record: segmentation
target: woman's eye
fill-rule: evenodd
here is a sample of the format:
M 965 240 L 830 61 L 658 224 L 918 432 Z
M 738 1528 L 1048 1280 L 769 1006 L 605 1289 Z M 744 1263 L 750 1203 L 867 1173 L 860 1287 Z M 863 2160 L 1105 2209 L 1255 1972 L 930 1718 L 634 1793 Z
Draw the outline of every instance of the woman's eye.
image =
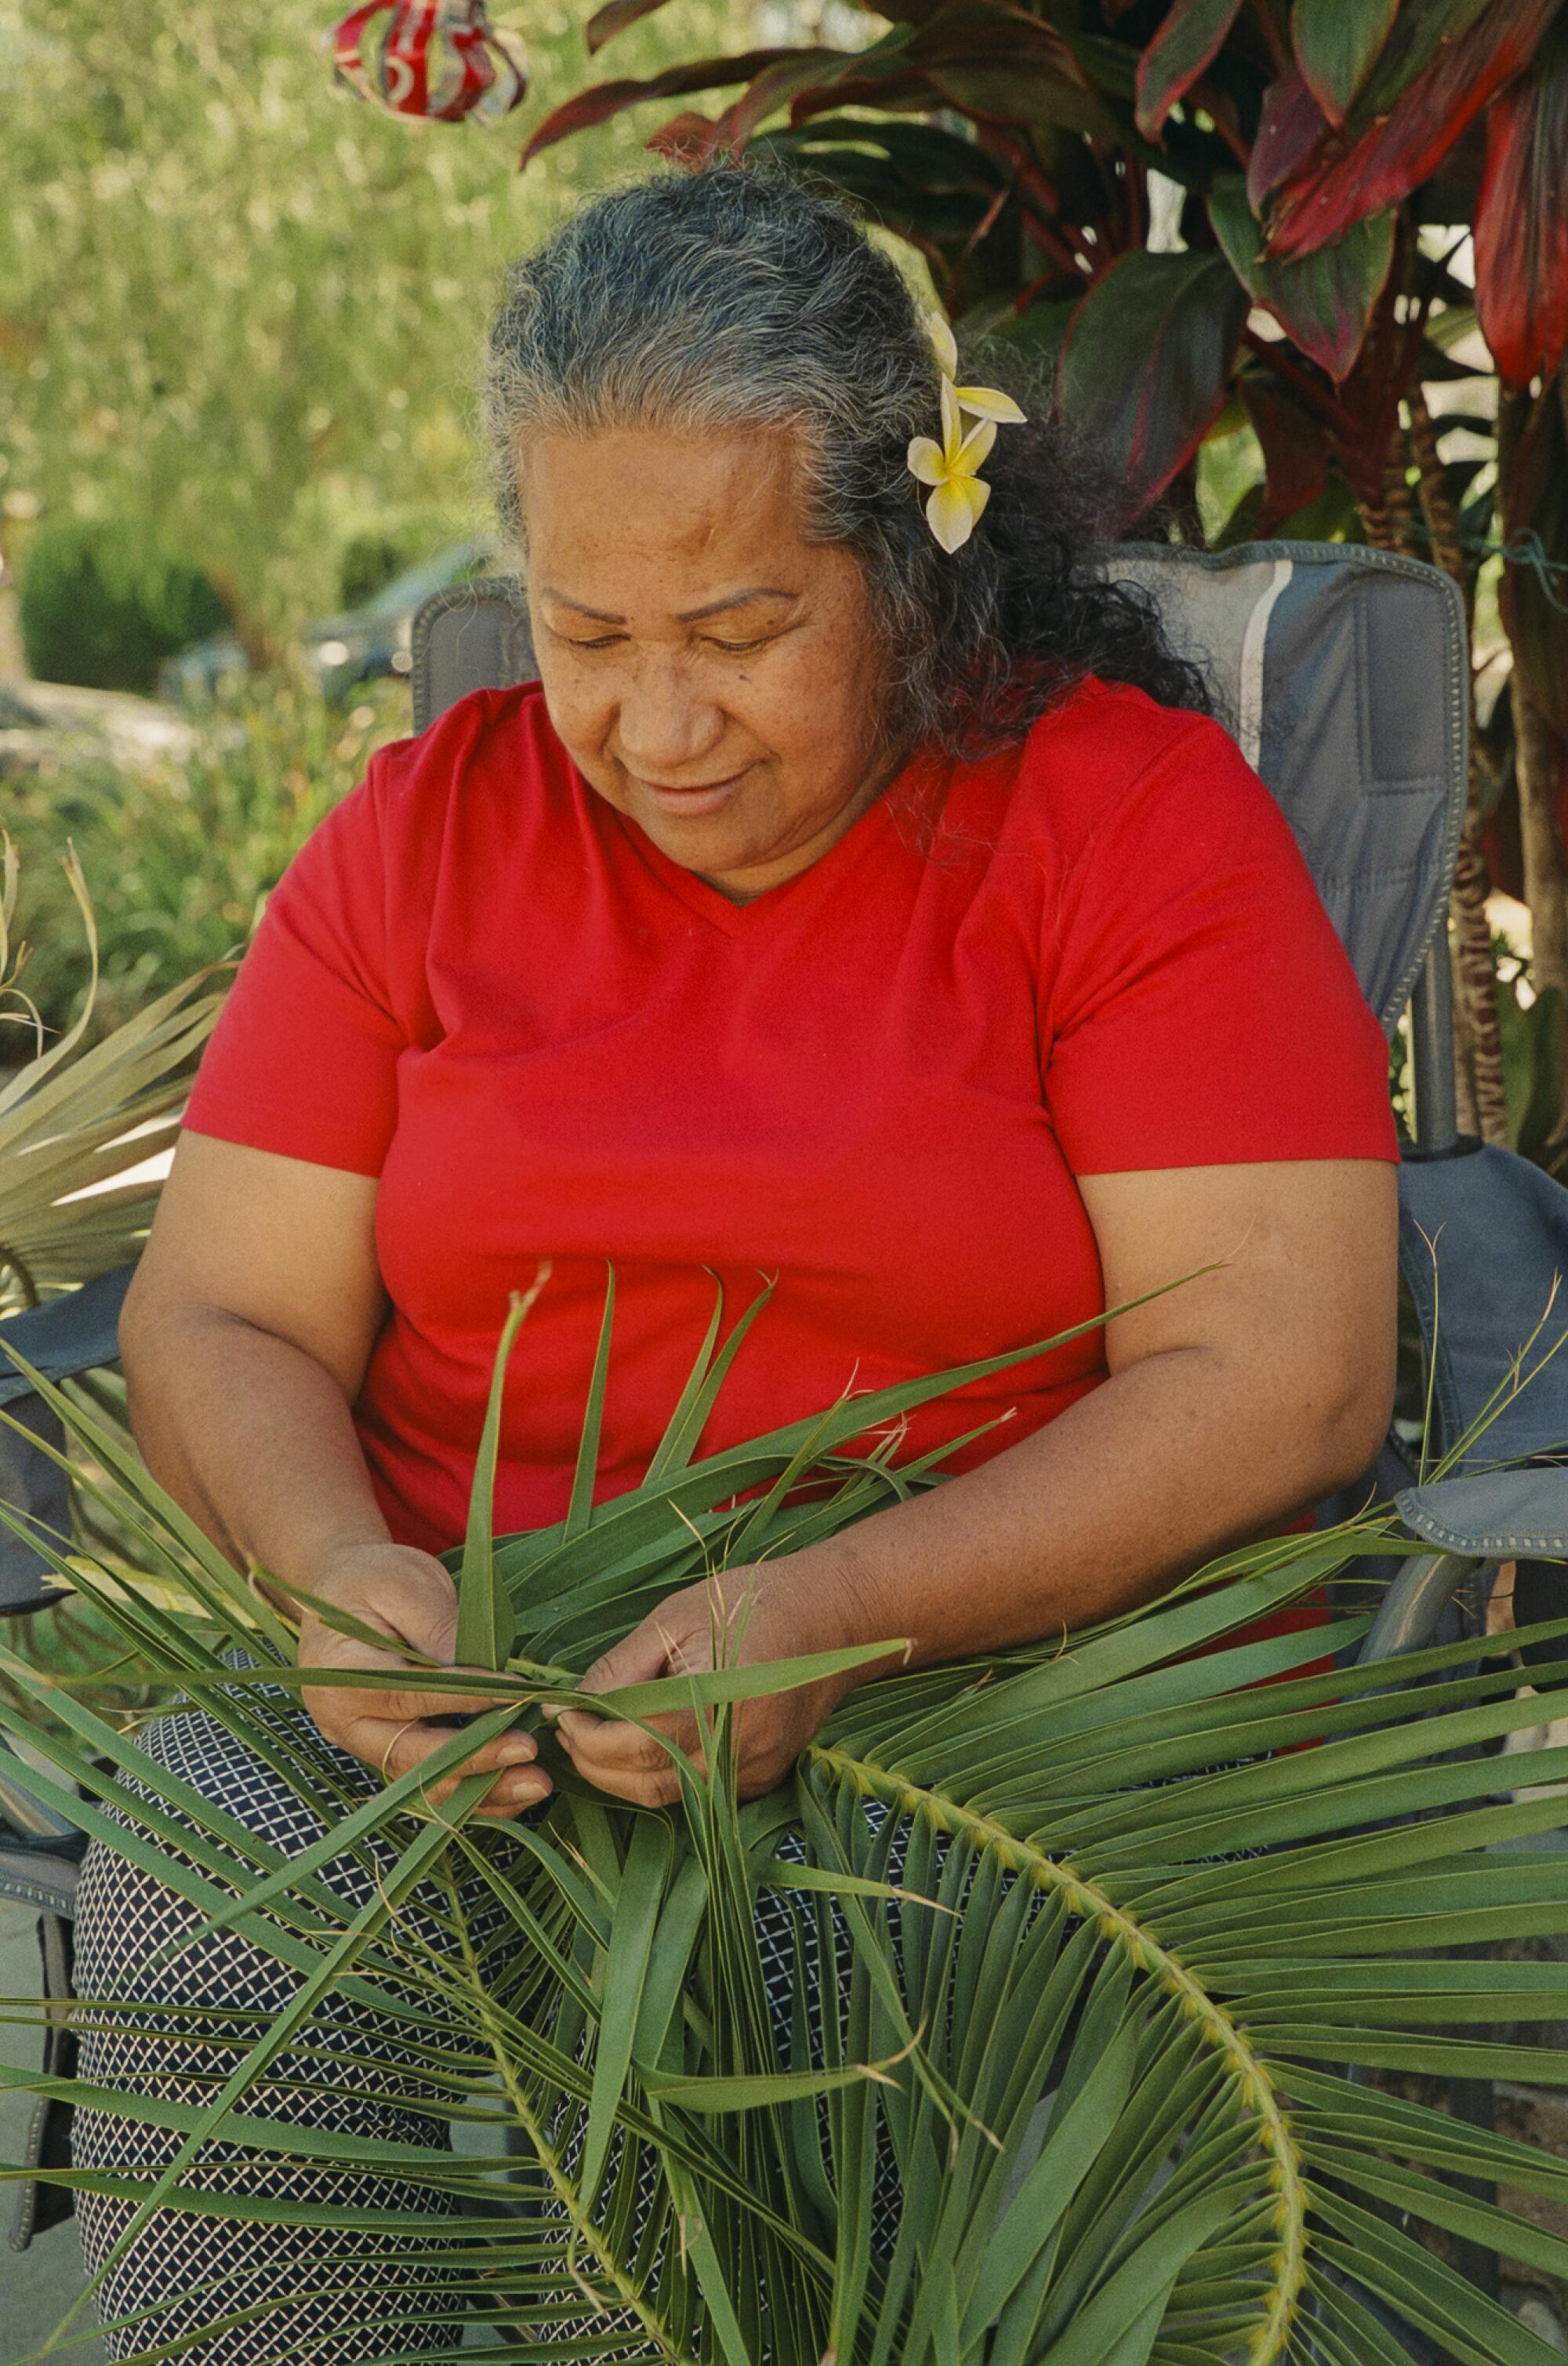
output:
M 554 637 L 560 643 L 575 649 L 588 651 L 603 649 L 622 643 L 626 636 L 617 632 L 592 637 L 588 637 L 556 632 Z M 706 645 L 726 654 L 747 654 L 763 648 L 770 637 L 762 635 L 746 640 L 732 641 L 708 637 Z

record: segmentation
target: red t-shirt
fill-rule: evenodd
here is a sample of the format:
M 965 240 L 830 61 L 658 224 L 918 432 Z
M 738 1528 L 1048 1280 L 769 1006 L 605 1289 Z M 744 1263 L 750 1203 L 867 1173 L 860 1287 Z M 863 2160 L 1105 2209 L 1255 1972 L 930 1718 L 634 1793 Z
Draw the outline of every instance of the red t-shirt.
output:
M 1006 752 L 969 765 L 924 756 L 807 872 L 740 907 L 671 861 L 586 785 L 553 732 L 538 685 L 467 696 L 420 738 L 389 746 L 297 855 L 270 902 L 196 1078 L 186 1121 L 193 1131 L 380 1178 L 375 1236 L 390 1307 L 355 1414 L 378 1495 L 398 1538 L 438 1549 L 460 1538 L 495 1345 L 510 1293 L 554 1261 L 511 1362 L 498 1488 L 498 1528 L 550 1523 L 565 1514 L 610 1259 L 619 1287 L 598 1493 L 614 1495 L 640 1481 L 711 1318 L 716 1272 L 733 1320 L 772 1276 L 776 1294 L 745 1341 L 702 1440 L 710 1452 L 865 1390 L 1048 1337 L 1103 1309 L 1103 1278 L 1075 1175 L 1205 1164 L 1395 1155 L 1383 1042 L 1280 810 L 1218 725 L 1092 681 Z M 1054 1417 L 1105 1376 L 1098 1332 L 1059 1353 L 916 1414 L 903 1452 L 913 1456 L 1012 1405 L 1018 1417 L 967 1452 L 973 1463 Z

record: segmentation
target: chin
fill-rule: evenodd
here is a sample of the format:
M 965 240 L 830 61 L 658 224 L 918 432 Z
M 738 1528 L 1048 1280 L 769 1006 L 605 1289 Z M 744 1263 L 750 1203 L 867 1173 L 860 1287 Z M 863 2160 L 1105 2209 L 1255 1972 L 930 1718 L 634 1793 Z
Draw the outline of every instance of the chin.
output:
M 766 864 L 769 858 L 738 842 L 732 835 L 719 830 L 706 831 L 699 824 L 673 825 L 663 817 L 637 817 L 648 838 L 671 860 L 685 868 L 722 880 L 725 873 L 748 872 Z

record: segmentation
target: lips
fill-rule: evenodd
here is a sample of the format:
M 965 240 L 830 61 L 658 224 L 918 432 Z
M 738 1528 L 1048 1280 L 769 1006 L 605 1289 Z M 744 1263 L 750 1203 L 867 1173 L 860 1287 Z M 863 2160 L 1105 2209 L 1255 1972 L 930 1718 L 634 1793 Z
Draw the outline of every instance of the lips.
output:
M 654 794 L 675 795 L 695 795 L 711 794 L 733 785 L 741 776 L 737 773 L 711 783 L 693 784 L 666 784 L 644 781 L 640 784 Z
M 745 777 L 747 768 L 717 782 L 689 786 L 668 786 L 639 779 L 635 784 L 647 800 L 663 813 L 696 818 L 720 810 L 734 793 Z

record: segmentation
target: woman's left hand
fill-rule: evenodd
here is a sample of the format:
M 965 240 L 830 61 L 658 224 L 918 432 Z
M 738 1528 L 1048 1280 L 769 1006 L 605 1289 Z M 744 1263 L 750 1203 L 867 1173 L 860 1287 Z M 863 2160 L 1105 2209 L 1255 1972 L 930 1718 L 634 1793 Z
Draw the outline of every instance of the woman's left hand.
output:
M 849 1597 L 839 1588 L 840 1611 L 831 1617 L 823 1608 L 823 1591 L 808 1582 L 798 1558 L 771 1565 L 739 1567 L 672 1594 L 586 1673 L 581 1688 L 596 1693 L 724 1663 L 750 1665 L 835 1649 L 867 1639 L 848 1628 Z M 868 1668 L 734 1706 L 740 1797 L 762 1796 L 781 1781 L 844 1694 L 873 1670 Z M 612 1797 L 641 1807 L 666 1807 L 679 1797 L 679 1772 L 667 1752 L 638 1725 L 581 1710 L 564 1710 L 555 1717 L 555 1729 L 578 1774 Z M 706 1771 L 697 1716 L 685 1709 L 644 1720 L 666 1734 Z

